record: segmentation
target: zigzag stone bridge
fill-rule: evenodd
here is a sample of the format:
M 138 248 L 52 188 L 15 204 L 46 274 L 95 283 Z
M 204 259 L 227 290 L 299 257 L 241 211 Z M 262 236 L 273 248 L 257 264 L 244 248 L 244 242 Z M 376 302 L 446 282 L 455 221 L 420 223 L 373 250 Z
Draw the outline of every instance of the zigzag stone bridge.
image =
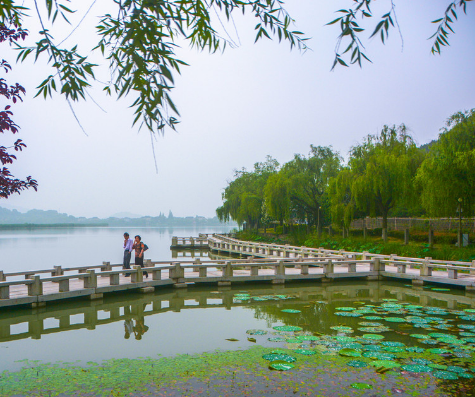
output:
M 197 257 L 193 260 L 153 261 L 149 259 L 145 260 L 145 269 L 136 266 L 131 270 L 122 270 L 122 264 L 112 264 L 104 261 L 102 265 L 65 268 L 59 266 L 46 270 L 7 273 L 0 271 L 0 308 L 20 305 L 43 306 L 48 302 L 83 297 L 93 300 L 102 298 L 104 294 L 130 290 L 138 290 L 144 293 L 152 292 L 157 288 L 169 286 L 176 288 L 184 288 L 194 284 L 216 284 L 220 287 L 227 287 L 234 283 L 251 282 L 266 282 L 278 285 L 288 282 L 302 280 L 320 283 L 328 283 L 340 279 L 380 280 L 384 278 L 402 279 L 415 285 L 422 285 L 427 282 L 447 284 L 464 288 L 470 292 L 475 292 L 475 262 L 449 262 L 426 259 L 398 257 L 394 255 L 384 255 L 310 248 L 285 245 L 266 244 L 236 240 L 228 235 L 201 235 L 196 239 L 180 241 L 182 246 L 189 242 L 198 240 L 200 247 L 208 246 L 209 250 L 220 253 L 235 254 L 245 258 L 229 258 L 204 261 Z M 180 238 L 174 237 L 171 244 L 177 246 Z M 144 279 L 144 269 L 151 276 Z M 125 273 L 131 273 L 131 277 L 125 277 Z

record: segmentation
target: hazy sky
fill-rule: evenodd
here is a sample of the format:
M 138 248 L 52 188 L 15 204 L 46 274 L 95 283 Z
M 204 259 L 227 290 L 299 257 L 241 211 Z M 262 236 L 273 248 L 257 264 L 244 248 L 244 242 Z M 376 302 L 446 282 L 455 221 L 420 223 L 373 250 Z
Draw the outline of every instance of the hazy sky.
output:
M 63 98 L 58 95 L 49 100 L 33 99 L 36 86 L 53 71 L 45 65 L 46 59 L 14 66 L 14 72 L 6 75 L 10 83 L 19 82 L 27 89 L 26 101 L 13 107 L 14 119 L 21 128 L 20 136 L 28 146 L 11 169 L 16 177 L 30 175 L 38 180 L 39 192 L 27 191 L 0 201 L 0 206 L 59 210 L 76 216 L 108 216 L 123 211 L 152 216 L 171 210 L 175 216 L 214 216 L 216 208 L 222 203 L 221 194 L 236 169 L 247 168 L 271 155 L 281 163 L 287 162 L 297 153 L 308 154 L 310 145 L 331 145 L 343 155 L 368 134 L 378 133 L 384 124 L 406 124 L 419 144 L 435 139 L 447 118 L 454 112 L 475 107 L 474 93 L 475 41 L 474 6 L 468 3 L 468 15 L 460 15 L 450 39 L 451 46 L 443 49 L 442 57 L 430 55 L 432 41 L 427 39 L 437 27 L 429 22 L 442 16 L 449 2 L 445 0 L 395 1 L 403 42 L 396 30 L 391 30 L 388 44 L 384 46 L 377 37 L 366 41 L 367 53 L 374 63 L 363 67 L 339 68 L 331 73 L 338 26 L 323 26 L 335 17 L 334 10 L 351 6 L 352 1 L 288 0 L 286 7 L 296 21 L 296 27 L 312 39 L 307 44 L 313 49 L 303 54 L 295 50 L 290 53 L 288 44 L 265 40 L 253 45 L 255 20 L 249 15 L 235 18 L 239 37 L 231 25 L 226 29 L 240 47 L 216 54 L 200 53 L 185 46 L 179 50 L 180 57 L 189 64 L 177 78 L 173 98 L 181 113 L 178 133 L 169 130 L 155 142 L 158 170 L 156 174 L 149 131 L 131 127 L 133 118 L 132 97 L 119 101 L 102 94 L 100 85 L 88 91 L 104 112 L 89 99 L 84 103 L 75 104 L 74 108 L 88 136 L 82 132 Z M 101 0 L 67 42 L 71 46 L 77 42 L 85 54 L 94 44 L 93 26 L 97 23 L 97 16 L 107 12 L 111 3 Z M 73 25 L 79 21 L 92 1 L 72 1 L 72 8 L 82 5 Z M 376 2 L 372 10 L 377 17 L 389 10 L 389 1 Z M 62 25 L 52 32 L 58 42 L 67 36 L 72 28 Z M 2 44 L 2 55 L 13 64 L 16 56 Z M 37 31 L 35 19 L 31 18 L 28 26 L 32 32 Z M 11 135 L 5 134 L 1 143 L 14 141 Z M 370 37 L 370 28 L 361 37 Z M 99 78 L 107 80 L 107 73 L 103 73 Z M 374 17 L 371 27 L 378 22 Z

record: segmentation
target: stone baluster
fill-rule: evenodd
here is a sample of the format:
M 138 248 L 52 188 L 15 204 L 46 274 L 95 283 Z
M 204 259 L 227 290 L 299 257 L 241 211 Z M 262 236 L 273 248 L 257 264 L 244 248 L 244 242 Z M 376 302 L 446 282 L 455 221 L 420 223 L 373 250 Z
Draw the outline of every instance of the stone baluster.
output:
M 117 274 L 110 274 L 109 277 L 110 281 L 110 285 L 119 285 L 120 283 L 119 278 L 120 280 L 120 274 L 116 273 Z
M 9 285 L 4 285 L 6 286 L 0 286 L 0 299 L 8 299 L 10 298 L 9 293 Z
M 131 283 L 139 283 L 143 282 L 143 272 L 141 267 L 137 265 L 134 265 L 133 268 L 136 271 L 131 273 Z
M 38 275 L 36 275 L 32 277 L 33 281 L 31 284 L 28 284 L 28 295 L 31 296 L 36 296 L 43 295 L 43 285 L 42 281 Z
M 70 289 L 70 279 L 68 278 L 66 279 L 61 280 L 57 283 L 59 284 L 59 292 L 68 292 Z
M 333 260 L 329 260 L 325 263 L 324 264 L 324 273 L 325 275 L 329 274 L 334 273 L 334 265 L 332 261 Z
M 95 269 L 88 269 L 87 272 L 88 276 L 84 278 L 84 288 L 97 288 L 97 275 L 94 270 Z

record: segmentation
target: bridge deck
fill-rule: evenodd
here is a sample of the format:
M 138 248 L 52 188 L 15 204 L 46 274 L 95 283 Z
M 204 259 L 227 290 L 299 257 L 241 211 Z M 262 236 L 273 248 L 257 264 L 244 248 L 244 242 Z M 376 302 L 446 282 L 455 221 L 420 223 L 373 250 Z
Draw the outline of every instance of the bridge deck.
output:
M 147 260 L 143 269 L 139 267 L 129 270 L 122 269 L 120 265 L 111 265 L 106 261 L 102 266 L 62 269 L 58 265 L 54 269 L 6 274 L 0 273 L 0 307 L 24 304 L 43 305 L 48 301 L 87 296 L 92 299 L 100 298 L 105 293 L 136 289 L 145 292 L 152 292 L 155 287 L 170 285 L 181 288 L 193 283 L 216 283 L 220 286 L 225 286 L 235 282 L 260 281 L 278 284 L 296 280 L 320 280 L 328 282 L 338 278 L 357 278 L 374 280 L 385 277 L 402 279 L 420 285 L 426 282 L 447 284 L 464 287 L 468 291 L 475 291 L 475 263 L 433 261 L 429 258 L 405 258 L 365 253 L 360 253 L 256 243 L 239 241 L 226 236 L 208 236 L 208 243 L 211 250 L 239 254 L 249 259 L 208 260 L 203 262 L 198 258 L 192 261 L 154 262 Z M 149 278 L 144 277 L 145 271 L 149 272 Z M 126 272 L 132 275 L 125 277 Z

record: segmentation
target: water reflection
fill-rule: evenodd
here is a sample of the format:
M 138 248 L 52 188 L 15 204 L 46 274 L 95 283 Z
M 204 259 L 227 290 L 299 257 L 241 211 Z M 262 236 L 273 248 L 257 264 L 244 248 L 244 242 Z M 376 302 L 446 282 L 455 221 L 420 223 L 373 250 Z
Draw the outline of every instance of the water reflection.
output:
M 420 287 L 406 288 L 399 283 L 383 282 L 369 282 L 365 283 L 336 283 L 331 285 L 294 283 L 283 286 L 275 285 L 249 285 L 231 288 L 213 288 L 193 287 L 188 290 L 176 290 L 171 288 L 146 295 L 129 293 L 112 295 L 98 301 L 79 300 L 56 304 L 51 304 L 44 308 L 30 309 L 5 310 L 0 312 L 0 343 L 28 338 L 41 339 L 42 335 L 65 332 L 82 328 L 93 330 L 103 325 L 123 321 L 127 339 L 133 334 L 137 341 L 150 329 L 145 323 L 145 317 L 159 315 L 166 312 L 176 313 L 186 310 L 212 308 L 223 308 L 230 311 L 233 307 L 244 307 L 253 309 L 255 318 L 264 320 L 269 324 L 280 322 L 287 324 L 303 326 L 305 330 L 324 333 L 330 332 L 330 326 L 335 325 L 328 315 L 336 306 L 353 303 L 357 301 L 367 304 L 390 298 L 425 306 L 433 306 L 454 309 L 475 308 L 475 297 L 460 290 L 454 290 L 450 293 L 439 293 Z M 234 298 L 235 293 L 244 288 L 254 296 L 284 295 L 293 299 L 258 300 L 241 301 Z M 297 317 L 280 311 L 284 308 L 298 307 L 303 312 Z M 56 319 L 56 325 L 44 326 L 50 319 Z M 359 319 L 346 319 L 355 322 Z

